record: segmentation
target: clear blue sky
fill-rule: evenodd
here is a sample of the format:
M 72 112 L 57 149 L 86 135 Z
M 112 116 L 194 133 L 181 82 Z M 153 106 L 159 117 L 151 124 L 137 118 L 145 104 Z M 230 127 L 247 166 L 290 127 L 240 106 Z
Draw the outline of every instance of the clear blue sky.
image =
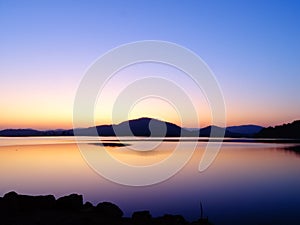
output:
M 213 70 L 223 90 L 227 108 L 229 124 L 250 123 L 265 125 L 272 125 L 300 118 L 300 1 L 253 0 L 245 1 L 219 1 L 209 0 L 167 1 L 161 0 L 141 1 L 54 1 L 8 1 L 0 0 L 0 25 L 1 29 L 0 42 L 0 105 L 1 109 L 0 128 L 15 127 L 34 127 L 38 128 L 71 127 L 73 98 L 81 78 L 89 65 L 98 57 L 107 51 L 121 44 L 134 41 L 153 39 L 175 42 L 190 49 L 199 55 Z

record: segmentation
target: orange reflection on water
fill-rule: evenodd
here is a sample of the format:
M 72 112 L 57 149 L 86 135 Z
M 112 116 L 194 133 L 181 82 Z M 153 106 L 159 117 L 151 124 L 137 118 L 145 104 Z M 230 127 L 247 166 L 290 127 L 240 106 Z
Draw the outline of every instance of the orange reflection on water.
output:
M 134 210 L 149 209 L 156 217 L 164 213 L 183 214 L 189 218 L 197 219 L 199 215 L 199 201 L 203 203 L 208 216 L 220 224 L 229 224 L 228 220 L 237 219 L 233 224 L 242 224 L 235 215 L 239 214 L 261 216 L 269 219 L 267 213 L 272 213 L 272 218 L 276 216 L 277 220 L 291 218 L 298 215 L 300 200 L 299 196 L 300 184 L 299 176 L 300 166 L 300 157 L 295 153 L 285 149 L 286 145 L 280 144 L 246 143 L 224 143 L 216 159 L 206 171 L 200 173 L 198 169 L 200 161 L 206 150 L 207 143 L 203 142 L 198 143 L 191 158 L 182 169 L 168 180 L 154 185 L 142 187 L 133 187 L 116 184 L 105 179 L 88 166 L 80 152 L 73 137 L 59 137 L 55 138 L 0 138 L 0 195 L 13 190 L 25 194 L 53 194 L 57 197 L 72 193 L 79 193 L 83 195 L 85 201 L 90 201 L 95 204 L 101 201 L 111 201 L 120 206 L 128 217 Z M 124 147 L 105 147 L 111 156 L 122 162 L 138 167 L 160 162 L 171 156 L 178 143 L 173 141 L 160 143 L 152 140 L 150 142 L 129 140 L 130 146 Z M 104 149 L 99 146 L 99 140 L 93 137 L 82 137 L 80 141 L 84 147 L 84 151 L 91 151 L 93 156 L 98 157 Z M 186 140 L 172 163 L 174 163 L 186 154 L 193 150 L 194 143 Z M 134 147 L 143 147 L 148 148 L 150 144 L 158 145 L 154 151 L 134 151 L 129 148 Z M 117 142 L 116 138 L 105 138 L 105 141 Z M 140 180 L 142 173 L 133 178 Z M 257 209 L 264 213 L 256 215 Z M 126 176 L 121 171 L 117 176 Z M 253 218 L 252 224 L 258 220 Z M 116 171 L 114 167 L 108 168 Z
M 53 193 L 53 191 L 57 193 L 63 193 L 67 190 L 68 193 L 72 188 L 75 192 L 79 185 L 80 187 L 95 175 L 86 164 L 77 148 L 77 144 L 56 144 L 52 145 L 44 144 L 46 145 L 2 146 L 0 149 L 0 162 L 1 192 L 16 190 L 27 191 L 32 194 L 33 190 L 37 193 Z
M 106 149 L 111 156 L 112 157 L 120 162 L 130 165 L 135 166 L 147 166 L 155 164 L 161 162 L 166 159 L 171 155 L 174 150 L 172 146 L 166 147 L 166 144 L 161 144 L 160 146 L 154 149 L 147 151 L 142 151 L 131 149 L 130 146 L 126 147 L 116 148 L 110 147 L 106 147 Z

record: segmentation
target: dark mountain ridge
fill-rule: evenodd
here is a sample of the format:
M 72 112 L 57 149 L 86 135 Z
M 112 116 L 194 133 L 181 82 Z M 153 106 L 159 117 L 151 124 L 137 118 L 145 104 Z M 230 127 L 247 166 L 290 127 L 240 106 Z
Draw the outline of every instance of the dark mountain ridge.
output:
M 249 125 L 232 126 L 225 128 L 229 131 L 233 133 L 243 134 L 246 135 L 250 135 L 260 132 L 264 127 L 261 126 L 248 124 Z
M 135 119 L 123 122 L 119 124 L 107 125 L 102 125 L 94 127 L 83 129 L 76 129 L 74 133 L 77 135 L 90 135 L 95 136 L 95 130 L 97 131 L 99 136 L 138 136 L 151 137 L 149 136 L 158 137 L 172 137 L 187 136 L 191 136 L 194 134 L 187 130 L 182 128 L 177 125 L 172 123 L 150 118 L 142 117 L 144 118 Z
M 300 120 L 296 120 L 291 123 L 280 125 L 273 127 L 264 128 L 259 132 L 255 135 L 255 137 L 260 138 L 283 138 L 300 139 Z
M 96 130 L 99 136 L 123 136 L 166 137 L 209 137 L 213 128 L 216 137 L 221 136 L 224 132 L 226 137 L 238 138 L 243 137 L 249 138 L 253 137 L 266 138 L 300 138 L 300 121 L 295 121 L 290 124 L 286 124 L 272 128 L 265 128 L 255 125 L 249 125 L 233 126 L 225 128 L 214 126 L 209 126 L 199 129 L 191 129 L 183 128 L 173 123 L 161 121 L 161 120 L 144 117 L 142 118 L 125 121 L 119 124 L 107 125 L 102 125 L 86 128 L 80 128 L 65 130 L 54 130 L 42 131 L 31 129 L 8 129 L 0 131 L 0 136 L 15 137 L 38 136 L 71 136 L 75 135 L 88 136 L 95 136 L 95 132 Z

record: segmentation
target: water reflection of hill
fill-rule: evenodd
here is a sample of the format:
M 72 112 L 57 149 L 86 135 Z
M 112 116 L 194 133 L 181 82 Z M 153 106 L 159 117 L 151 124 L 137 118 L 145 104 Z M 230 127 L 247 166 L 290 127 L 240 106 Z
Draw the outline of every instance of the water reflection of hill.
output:
M 285 150 L 295 153 L 300 156 L 300 145 L 296 145 L 294 146 L 289 146 L 284 148 Z

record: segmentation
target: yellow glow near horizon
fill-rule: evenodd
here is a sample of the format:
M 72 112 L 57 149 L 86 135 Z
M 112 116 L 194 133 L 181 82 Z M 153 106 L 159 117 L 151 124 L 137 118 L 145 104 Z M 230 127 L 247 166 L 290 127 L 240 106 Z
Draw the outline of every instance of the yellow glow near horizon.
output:
M 0 99 L 1 108 L 0 129 L 15 128 L 29 128 L 45 130 L 46 129 L 72 129 L 73 98 L 71 94 L 68 95 L 60 93 L 53 95 L 46 93 L 38 95 L 28 92 L 23 95 L 20 93 L 11 94 L 6 98 L 4 97 Z M 271 126 L 283 123 L 291 122 L 297 119 L 296 111 L 287 113 L 283 110 L 279 112 L 276 107 L 272 105 L 264 106 L 263 104 L 259 109 L 252 104 L 247 104 L 240 102 L 226 101 L 227 115 L 227 125 L 255 124 L 265 126 Z M 180 115 L 176 111 L 169 103 L 158 99 L 153 99 L 149 98 L 141 101 L 134 105 L 128 115 L 128 119 L 136 119 L 142 117 L 150 117 L 170 122 L 181 125 Z M 114 100 L 117 95 L 116 91 L 110 90 L 106 97 L 101 99 L 101 104 L 96 104 L 95 109 L 95 125 L 119 123 L 124 120 L 112 121 L 111 112 Z M 186 127 L 202 127 L 210 125 L 212 120 L 208 103 L 204 100 L 200 98 L 193 99 L 194 103 L 199 115 L 199 125 L 192 120 L 187 123 L 182 125 Z M 86 127 L 83 121 L 82 127 Z M 273 114 L 269 112 L 277 112 Z
M 142 117 L 140 116 L 159 119 L 165 121 L 176 123 L 177 125 L 181 125 L 182 123 L 181 119 L 179 114 L 174 107 L 167 102 L 161 99 L 155 98 L 147 98 L 149 99 L 144 99 L 136 103 L 131 110 L 128 115 L 129 120 L 130 119 L 134 119 Z
M 67 87 L 65 90 L 45 91 L 43 92 L 39 90 L 31 89 L 30 85 L 23 91 L 5 90 L 8 97 L 0 98 L 0 104 L 2 108 L 0 120 L 0 129 L 13 128 L 31 128 L 44 130 L 47 129 L 72 128 L 72 118 L 73 100 L 72 93 Z
M 41 110 L 27 110 L 22 112 L 22 108 L 16 109 L 14 106 L 15 111 L 7 108 L 2 112 L 0 119 L 0 129 L 6 129 L 10 128 L 14 129 L 23 128 L 30 128 L 43 130 L 52 129 L 70 129 L 73 127 L 72 118 L 72 110 L 64 109 L 50 111 L 39 109 Z M 243 116 L 244 110 L 235 110 L 231 109 L 227 111 L 227 126 L 247 124 L 255 124 L 265 126 L 272 126 L 284 123 L 288 123 L 299 118 L 295 115 L 288 116 L 279 114 L 273 115 L 274 116 L 267 114 L 267 110 L 260 109 L 260 118 L 257 117 L 257 111 L 249 111 L 245 112 L 247 116 Z M 146 102 L 140 103 L 128 114 L 128 119 L 135 119 L 143 117 L 150 117 L 174 123 L 181 126 L 180 118 L 176 113 L 176 111 L 163 105 L 149 105 L 145 107 L 147 100 Z M 203 127 L 211 125 L 210 113 L 205 115 L 200 113 L 199 119 L 200 123 L 196 124 L 191 121 L 184 127 Z M 105 114 L 101 114 L 101 117 L 95 119 L 95 125 L 99 125 L 124 122 L 122 120 L 112 121 L 111 115 L 109 113 Z M 81 127 L 85 127 L 85 123 L 83 122 Z M 155 111 L 160 108 L 159 112 Z
M 76 90 L 77 84 L 70 85 L 66 83 L 57 84 L 56 88 L 54 84 L 42 87 L 27 83 L 25 87 L 20 84 L 16 84 L 14 90 L 6 87 L 0 90 L 2 94 L 0 101 L 1 110 L 0 123 L 0 129 L 15 128 L 30 128 L 43 130 L 52 129 L 71 129 L 73 126 L 72 120 L 73 116 L 73 103 Z M 198 93 L 196 89 L 190 88 L 191 99 L 199 116 L 199 123 L 198 124 L 192 119 L 181 125 L 181 115 L 177 113 L 174 107 L 170 104 L 164 101 L 157 99 L 145 99 L 133 106 L 126 119 L 118 118 L 113 120 L 111 113 L 115 100 L 118 96 L 119 92 L 124 86 L 128 85 L 128 81 L 123 77 L 128 78 L 128 74 L 120 78 L 116 77 L 112 84 L 108 85 L 100 97 L 100 102 L 96 102 L 95 107 L 95 125 L 109 124 L 114 123 L 120 123 L 128 119 L 135 119 L 143 117 L 150 117 L 174 123 L 181 126 L 188 127 L 204 127 L 212 124 L 211 114 L 209 105 L 204 96 Z M 296 110 L 287 110 L 287 108 L 278 108 L 275 102 L 257 106 L 257 102 L 245 101 L 231 98 L 224 96 L 227 110 L 227 126 L 246 124 L 255 124 L 265 126 L 270 126 L 290 122 L 299 118 Z M 82 127 L 86 127 L 83 117 Z

